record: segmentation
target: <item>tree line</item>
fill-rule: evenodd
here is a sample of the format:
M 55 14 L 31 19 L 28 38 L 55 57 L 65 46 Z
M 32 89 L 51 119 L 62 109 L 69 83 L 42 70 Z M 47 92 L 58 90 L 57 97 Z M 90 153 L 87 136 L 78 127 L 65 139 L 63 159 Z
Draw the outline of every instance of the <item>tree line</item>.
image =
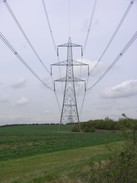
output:
M 127 115 L 122 114 L 122 118 L 119 118 L 117 121 L 109 118 L 107 117 L 104 119 L 102 119 L 90 120 L 86 122 L 82 122 L 80 123 L 81 129 L 81 131 L 86 132 L 94 132 L 96 129 L 101 130 L 114 130 L 129 129 L 133 129 L 137 130 L 137 119 L 132 119 L 125 116 Z M 74 132 L 78 131 L 78 128 L 76 124 L 75 124 L 73 125 L 72 126 L 72 131 Z

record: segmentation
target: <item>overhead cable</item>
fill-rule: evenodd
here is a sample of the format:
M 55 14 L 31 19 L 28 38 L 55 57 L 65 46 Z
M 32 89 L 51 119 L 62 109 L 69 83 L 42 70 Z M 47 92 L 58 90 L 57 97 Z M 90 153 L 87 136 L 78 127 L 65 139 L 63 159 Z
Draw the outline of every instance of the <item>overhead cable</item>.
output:
M 5 44 L 14 54 L 24 65 L 35 77 L 36 78 L 45 86 L 49 89 L 53 91 L 55 91 L 45 83 L 34 71 L 25 61 L 15 49 L 11 44 L 0 31 L 0 38 Z
M 113 34 L 112 35 L 111 39 L 110 39 L 101 55 L 98 60 L 97 62 L 89 74 L 90 75 L 95 69 L 105 54 L 113 40 L 120 28 L 126 17 L 130 10 L 132 6 L 135 1 L 136 0 L 132 0 L 131 2 L 130 0 L 130 3 L 127 8 L 120 21 Z M 86 95 L 86 92 L 94 87 L 94 85 L 95 85 L 101 80 L 101 76 L 100 79 L 99 79 L 94 83 L 95 84 L 91 86 L 93 87 L 91 87 L 85 91 L 85 92 L 82 103 L 80 111 L 81 114 L 82 112 L 82 111 Z M 87 84 L 88 86 L 88 82 L 89 76 L 87 80 Z
M 48 25 L 50 33 L 54 48 L 56 54 L 57 51 L 57 48 L 53 34 L 53 33 L 50 22 L 47 10 L 46 5 L 44 0 L 42 0 L 43 7 L 46 18 Z M 56 90 L 54 88 L 54 91 L 57 103 L 59 110 L 60 112 L 61 110 L 58 98 Z M 52 82 L 54 83 L 52 75 L 52 72 L 51 74 Z M 61 71 L 59 67 L 60 77 L 61 75 Z M 58 61 L 59 63 L 59 59 L 57 56 Z
M 92 11 L 90 19 L 88 28 L 87 32 L 86 37 L 83 48 L 83 54 L 84 54 L 88 40 L 91 28 L 92 25 L 95 12 L 97 1 L 98 0 L 94 0 L 93 10 Z M 70 0 L 69 1 L 69 20 L 70 22 Z M 79 90 L 80 92 L 79 88 L 81 87 L 78 87 L 78 92 L 77 96 L 79 96 Z M 81 76 L 81 65 L 80 67 L 80 78 Z M 88 72 L 87 85 L 88 83 L 89 74 Z M 82 58 L 84 57 L 81 57 L 81 61 L 82 63 Z M 69 22 L 69 27 L 70 27 L 70 23 Z M 85 97 L 85 94 L 84 95 Z
M 91 29 L 91 25 L 92 25 L 95 12 L 97 1 L 98 0 L 94 0 L 94 3 L 92 12 L 89 24 L 87 33 L 84 45 L 83 52 L 85 52 L 85 49 L 88 41 L 89 35 Z
M 84 94 L 81 106 L 79 113 L 80 117 L 83 109 L 83 108 L 86 95 L 86 91 L 84 91 Z
M 61 109 L 58 98 L 58 97 L 55 89 L 54 91 L 57 103 L 59 110 L 60 112 L 61 110 Z
M 8 3 L 7 0 L 3 0 L 3 1 L 5 4 L 9 12 L 13 18 L 18 27 L 22 33 L 24 37 L 33 51 L 35 55 L 38 59 L 41 64 L 50 75 L 51 75 L 51 74 L 47 68 L 44 63 L 41 59 L 40 57 L 33 46 L 28 37 L 24 31 L 16 17 Z
M 104 77 L 112 68 L 118 61 L 125 53 L 128 49 L 134 42 L 137 38 L 137 30 L 134 34 L 123 49 L 121 51 L 111 64 L 107 69 L 99 78 L 92 86 L 87 89 L 87 91 L 88 91 L 94 88 Z
M 52 40 L 54 47 L 56 53 L 56 47 L 55 40 L 53 34 L 53 33 L 49 19 L 47 10 L 46 5 L 44 0 L 42 0 L 42 4 L 43 4 L 44 11 L 47 21 L 50 32 Z
M 46 5 L 44 0 L 42 0 L 42 4 L 43 4 L 44 11 L 48 25 L 51 37 L 55 51 L 57 58 L 59 64 L 59 56 L 57 54 L 57 48 L 53 34 L 53 33 L 50 22 L 47 10 Z M 59 70 L 60 76 L 61 78 L 61 70 L 59 65 Z M 62 89 L 63 91 L 63 87 L 62 85 Z
M 130 3 L 127 8 L 120 21 L 119 21 L 118 25 L 115 30 L 113 34 L 112 35 L 112 36 L 106 46 L 102 53 L 97 62 L 93 68 L 90 72 L 90 74 L 94 71 L 97 66 L 105 54 L 113 40 L 120 28 L 128 14 L 135 1 L 136 0 L 132 0 L 131 2 L 130 0 Z
M 91 28 L 93 21 L 94 16 L 96 8 L 97 0 L 94 0 L 93 10 L 92 11 L 90 19 L 88 28 L 86 38 L 84 43 L 83 52 L 84 53 L 86 48 L 89 36 L 91 29 Z M 85 89 L 84 94 L 81 106 L 80 111 L 80 115 L 81 115 L 84 103 L 86 95 L 86 91 Z M 88 84 L 89 76 L 89 72 L 88 74 L 87 81 L 87 86 Z M 80 69 L 80 76 L 81 74 L 81 67 Z

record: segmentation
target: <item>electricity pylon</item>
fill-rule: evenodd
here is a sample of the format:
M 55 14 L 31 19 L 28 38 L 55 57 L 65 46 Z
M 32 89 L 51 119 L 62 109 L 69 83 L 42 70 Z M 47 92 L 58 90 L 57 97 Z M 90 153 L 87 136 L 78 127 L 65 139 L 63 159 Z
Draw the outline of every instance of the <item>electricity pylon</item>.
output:
M 59 128 L 59 132 L 61 130 L 61 126 L 62 124 L 73 123 L 78 123 L 79 132 L 80 130 L 81 132 L 80 125 L 79 116 L 77 102 L 75 87 L 75 83 L 78 82 L 84 82 L 85 84 L 85 91 L 86 89 L 86 84 L 85 80 L 80 79 L 75 77 L 73 67 L 76 66 L 87 66 L 89 65 L 87 64 L 81 63 L 83 62 L 74 61 L 72 52 L 73 52 L 72 48 L 75 47 L 80 47 L 81 49 L 81 58 L 83 55 L 83 50 L 81 45 L 75 44 L 71 42 L 71 38 L 69 36 L 68 43 L 60 45 L 57 46 L 57 54 L 59 57 L 59 48 L 62 47 L 66 47 L 67 49 L 67 60 L 53 64 L 51 66 L 51 74 L 52 72 L 52 66 L 65 66 L 66 68 L 66 76 L 62 78 L 55 80 L 55 82 L 65 82 L 64 94 L 60 120 Z M 89 67 L 88 67 L 88 71 L 89 71 Z

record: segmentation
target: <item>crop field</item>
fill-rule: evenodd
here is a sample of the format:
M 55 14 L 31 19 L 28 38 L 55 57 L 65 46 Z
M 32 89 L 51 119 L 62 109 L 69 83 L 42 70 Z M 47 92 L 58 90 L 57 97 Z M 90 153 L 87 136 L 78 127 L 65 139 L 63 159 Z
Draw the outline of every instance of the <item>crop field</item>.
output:
M 71 133 L 70 131 L 71 127 L 68 125 L 64 128 L 64 132 L 58 133 L 57 131 L 59 126 L 55 125 L 27 125 L 25 126 L 20 126 L 4 127 L 0 128 L 0 160 L 5 160 L 17 158 L 34 155 L 42 153 L 46 153 L 58 151 L 83 147 L 93 146 L 98 145 L 105 144 L 113 142 L 123 140 L 122 136 L 118 133 L 114 133 L 109 131 L 104 133 L 105 132 L 85 133 Z
M 62 183 L 67 182 L 82 182 L 82 179 L 87 177 L 90 170 L 90 164 L 91 160 L 96 161 L 107 159 L 109 153 L 106 147 L 106 145 L 118 150 L 122 148 L 123 139 L 122 135 L 118 132 L 108 131 L 97 132 L 91 133 L 83 133 L 71 132 L 71 125 L 65 125 L 62 132 L 58 133 L 58 125 L 24 125 L 22 126 L 17 126 L 1 127 L 0 130 L 0 183 L 18 183 L 22 182 L 35 183 L 53 182 Z

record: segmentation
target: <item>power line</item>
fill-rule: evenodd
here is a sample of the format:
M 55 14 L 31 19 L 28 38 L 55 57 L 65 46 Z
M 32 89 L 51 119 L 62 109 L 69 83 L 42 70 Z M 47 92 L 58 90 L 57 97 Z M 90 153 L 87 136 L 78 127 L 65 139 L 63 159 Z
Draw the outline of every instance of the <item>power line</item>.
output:
M 85 90 L 84 94 L 81 106 L 79 114 L 80 117 L 83 109 L 83 108 L 85 100 L 86 95 L 86 91 Z
M 137 38 L 137 30 L 132 37 L 126 45 L 119 54 L 108 68 L 98 80 L 89 88 L 85 91 L 84 96 L 82 102 L 81 108 L 80 111 L 80 115 L 81 115 L 83 108 L 86 95 L 86 92 L 94 88 L 100 81 L 100 80 L 104 78 L 104 77 L 111 69 L 123 55 L 133 43 Z
M 52 91 L 54 91 L 55 95 L 55 96 L 59 110 L 61 110 L 60 107 L 59 101 L 57 95 L 56 91 L 50 87 L 36 74 L 31 68 L 24 60 L 17 52 L 11 44 L 4 36 L 0 31 L 0 38 L 5 44 L 14 54 L 25 66 L 36 78 L 37 79 L 46 87 Z
M 90 20 L 88 29 L 85 41 L 84 45 L 83 52 L 85 52 L 85 49 L 88 41 L 89 35 L 91 29 L 91 25 L 92 25 L 95 11 L 97 2 L 97 0 L 94 0 L 93 10 L 92 11 Z
M 98 80 L 89 88 L 85 91 L 84 96 L 82 102 L 81 108 L 80 111 L 80 115 L 81 115 L 83 108 L 85 100 L 86 94 L 86 92 L 94 88 L 98 83 L 98 81 L 99 83 L 102 78 L 103 80 L 103 78 L 116 63 L 123 55 L 127 50 L 133 43 L 137 38 L 137 32 L 135 32 L 131 39 L 129 41 L 119 54 L 116 58 L 108 68 Z
M 84 53 L 86 48 L 89 36 L 91 28 L 93 21 L 94 16 L 96 8 L 97 0 L 94 0 L 93 10 L 92 11 L 90 19 L 88 28 L 86 37 L 83 49 L 83 53 Z M 80 112 L 80 116 L 81 115 L 83 108 L 84 103 L 86 95 L 86 91 L 85 89 L 84 94 L 81 106 L 80 110 L 79 114 Z M 89 72 L 88 74 L 87 81 L 87 86 L 88 84 L 89 76 Z M 81 74 L 81 67 L 80 69 L 80 76 Z
M 88 76 L 93 72 L 101 60 L 108 49 L 110 45 L 117 33 L 125 19 L 130 10 L 132 6 L 135 1 L 136 0 L 132 0 L 131 2 L 130 0 L 130 3 L 127 8 L 119 23 L 114 32 L 111 38 L 107 44 L 104 50 L 99 58 L 97 62 L 91 71 Z M 81 107 L 80 111 L 80 115 L 82 112 L 84 103 L 86 95 L 86 92 L 94 87 L 105 75 L 109 70 L 105 72 L 104 75 L 101 76 L 90 88 L 85 91 Z M 89 76 L 87 79 L 87 86 L 88 84 Z
M 0 31 L 0 38 L 5 44 L 14 54 L 24 65 L 39 81 L 45 86 L 52 91 L 55 91 L 45 83 L 32 69 L 25 61 L 19 54 L 11 44 L 4 36 Z
M 60 112 L 61 110 L 61 109 L 58 98 L 56 90 L 54 90 L 55 95 L 57 103 L 59 110 Z
M 69 37 L 71 37 L 71 4 L 70 0 L 68 0 L 68 29 Z M 77 100 L 78 101 L 80 89 L 80 85 L 79 84 L 76 92 L 76 96 Z M 81 78 L 81 71 L 82 63 L 80 66 L 80 74 L 79 78 Z M 82 55 L 83 57 L 83 47 L 82 49 Z M 82 62 L 82 57 L 81 58 L 81 64 Z M 76 89 L 76 88 L 75 87 L 75 89 Z M 78 104 L 77 103 L 77 105 L 78 105 Z
M 44 11 L 48 25 L 50 33 L 54 48 L 55 52 L 57 56 L 58 64 L 59 62 L 59 56 L 57 54 L 57 48 L 53 34 L 53 33 L 50 22 L 47 10 L 46 5 L 44 0 L 42 0 L 42 4 L 43 4 Z M 59 65 L 59 69 L 60 77 L 62 77 L 61 74 L 61 70 Z M 63 90 L 63 84 L 62 86 L 62 92 Z M 53 78 L 52 79 L 53 81 Z
M 130 0 L 130 3 L 127 8 L 120 21 L 118 24 L 118 25 L 115 30 L 111 38 L 107 44 L 104 50 L 99 58 L 97 62 L 91 71 L 90 74 L 93 72 L 101 60 L 108 49 L 113 40 L 120 28 L 125 19 L 131 8 L 135 1 L 136 0 L 132 0 L 131 2 Z
M 92 86 L 87 89 L 87 91 L 88 91 L 94 88 L 104 77 L 111 69 L 118 61 L 124 54 L 133 43 L 137 38 L 137 30 L 132 37 L 128 42 L 126 45 L 121 51 L 118 55 L 114 60 L 112 63 L 107 69 L 99 78 Z
M 46 5 L 44 0 L 42 0 L 42 4 L 43 4 L 44 11 L 48 25 L 50 33 L 54 48 L 54 49 L 56 53 L 56 45 L 55 40 L 53 34 L 53 33 L 50 22 L 47 10 Z M 56 90 L 54 90 L 55 96 L 59 110 L 60 112 L 61 110 L 58 98 Z M 53 77 L 52 76 L 52 72 L 51 75 L 52 82 L 54 85 Z M 60 68 L 59 67 L 60 76 L 61 74 Z M 58 57 L 57 58 L 58 60 Z M 59 63 L 59 60 L 58 61 Z
M 90 19 L 88 28 L 86 38 L 84 43 L 83 52 L 84 54 L 85 51 L 89 36 L 91 28 L 91 24 L 92 25 L 95 12 L 97 1 L 98 0 L 94 0 L 93 10 L 92 11 Z M 88 82 L 89 74 L 88 72 L 87 84 L 88 86 Z M 85 98 L 86 90 L 84 93 L 84 97 L 83 100 Z M 81 66 L 80 68 L 80 78 L 81 76 Z M 79 88 L 78 90 L 78 97 L 79 95 Z M 81 57 L 81 61 L 82 59 L 84 57 Z M 83 104 L 85 102 L 82 102 L 82 106 Z M 81 109 L 80 110 L 81 112 Z
M 21 26 L 19 22 L 14 14 L 12 10 L 7 2 L 7 0 L 3 0 L 3 1 L 5 4 L 8 10 L 16 23 L 23 35 L 26 40 L 30 46 L 36 56 L 40 62 L 41 64 L 49 74 L 51 77 L 51 74 L 47 68 L 44 63 L 41 59 L 40 57 L 33 46 L 28 37 Z M 59 102 L 57 96 L 56 91 L 55 91 L 46 85 L 45 82 L 42 81 L 37 74 L 35 74 L 33 70 L 26 64 L 22 61 L 24 61 L 21 57 L 19 58 L 18 55 L 19 57 L 18 53 L 16 56 L 20 59 L 33 74 L 33 76 L 34 74 L 36 78 L 50 89 L 54 91 L 56 99 L 59 109 L 60 111 Z M 56 52 L 56 47 L 53 35 L 51 29 L 51 27 L 48 19 L 49 28 L 50 26 L 50 31 L 54 46 Z M 10 46 L 9 48 L 11 49 Z M 53 81 L 53 78 L 52 79 Z
M 54 47 L 56 53 L 56 47 L 55 40 L 53 34 L 53 33 L 49 19 L 48 13 L 47 10 L 46 5 L 44 0 L 42 0 L 42 4 L 43 4 L 44 11 L 47 21 L 50 32 L 52 40 Z
M 33 46 L 28 37 L 24 31 L 16 17 L 8 3 L 7 0 L 3 0 L 3 1 L 5 4 L 9 12 L 13 18 L 18 27 L 22 33 L 24 37 L 33 51 L 36 56 L 41 64 L 50 75 L 51 75 L 51 74 L 47 68 L 44 63 L 41 59 L 40 57 Z

